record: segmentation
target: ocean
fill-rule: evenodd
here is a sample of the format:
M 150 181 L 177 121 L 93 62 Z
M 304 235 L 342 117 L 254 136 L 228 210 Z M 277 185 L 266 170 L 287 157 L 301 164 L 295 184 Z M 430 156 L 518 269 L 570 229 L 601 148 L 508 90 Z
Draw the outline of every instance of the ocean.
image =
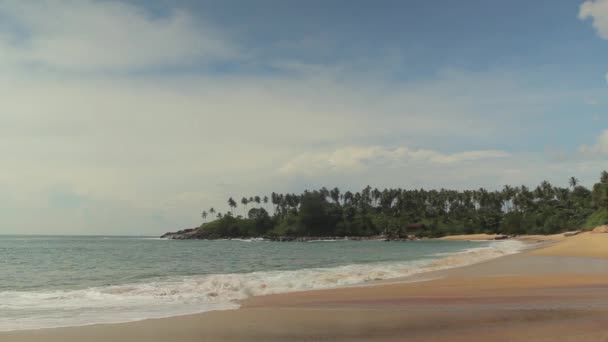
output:
M 523 248 L 523 243 L 516 241 L 420 241 L 398 242 L 364 241 L 274 242 L 251 240 L 209 241 L 192 240 L 181 241 L 142 237 L 0 236 L 0 331 L 123 322 L 237 308 L 237 301 L 251 296 L 354 285 L 377 280 L 396 278 L 423 272 L 461 266 L 517 252 Z

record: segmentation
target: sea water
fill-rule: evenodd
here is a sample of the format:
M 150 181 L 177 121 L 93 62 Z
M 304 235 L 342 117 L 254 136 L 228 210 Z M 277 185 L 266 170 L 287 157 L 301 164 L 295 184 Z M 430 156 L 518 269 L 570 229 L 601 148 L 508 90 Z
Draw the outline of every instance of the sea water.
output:
M 252 240 L 210 241 L 190 240 L 183 241 L 138 237 L 56 237 L 34 236 L 0 236 L 0 331 L 123 322 L 203 312 L 238 308 L 237 301 L 251 296 L 307 290 L 332 288 L 406 276 L 433 270 L 462 266 L 517 252 L 524 246 L 519 241 L 420 241 L 398 242 L 367 241 L 275 242 Z

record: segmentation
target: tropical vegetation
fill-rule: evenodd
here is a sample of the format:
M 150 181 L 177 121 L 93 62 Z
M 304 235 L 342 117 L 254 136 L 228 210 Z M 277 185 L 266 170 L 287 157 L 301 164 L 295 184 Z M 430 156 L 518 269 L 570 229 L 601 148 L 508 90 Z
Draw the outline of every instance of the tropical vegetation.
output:
M 367 186 L 359 192 L 343 191 L 337 188 L 306 191 L 300 194 L 285 194 L 273 193 L 269 196 L 257 196 L 243 197 L 239 200 L 242 212 L 236 200 L 231 197 L 227 201 L 230 210 L 222 214 L 211 208 L 202 212 L 201 216 L 205 222 L 195 231 L 198 238 L 275 237 L 302 237 L 306 236 L 323 237 L 360 237 L 390 234 L 402 235 L 407 227 L 419 227 L 413 233 L 420 237 L 437 237 L 446 235 L 483 233 L 500 234 L 551 234 L 576 229 L 588 228 L 608 223 L 608 172 L 603 171 L 598 183 L 590 190 L 580 184 L 575 177 L 570 178 L 566 187 L 555 187 L 546 180 L 533 189 L 523 186 L 505 186 L 501 190 L 491 191 L 484 189 L 458 191 L 445 189 L 436 190 L 391 188 L 381 190 Z

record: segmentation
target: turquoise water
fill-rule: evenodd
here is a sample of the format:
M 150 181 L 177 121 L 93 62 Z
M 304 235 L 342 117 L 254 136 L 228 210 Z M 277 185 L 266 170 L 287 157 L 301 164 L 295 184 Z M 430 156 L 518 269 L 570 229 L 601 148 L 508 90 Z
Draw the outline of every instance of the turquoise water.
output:
M 428 270 L 462 265 L 514 252 L 520 247 L 512 242 L 423 241 L 403 242 L 361 241 L 311 242 L 221 241 L 179 241 L 148 238 L 114 237 L 50 237 L 0 236 L 0 330 L 9 330 L 126 321 L 233 308 L 237 307 L 235 301 L 255 295 L 335 287 L 403 276 Z

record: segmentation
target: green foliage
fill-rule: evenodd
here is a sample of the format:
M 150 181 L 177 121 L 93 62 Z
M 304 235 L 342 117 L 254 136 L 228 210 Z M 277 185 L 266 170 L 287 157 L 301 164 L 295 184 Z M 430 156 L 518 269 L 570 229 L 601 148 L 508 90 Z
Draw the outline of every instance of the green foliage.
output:
M 550 234 L 583 227 L 589 228 L 608 223 L 608 173 L 603 171 L 599 183 L 594 185 L 592 191 L 580 185 L 574 176 L 568 180 L 568 187 L 554 187 L 546 180 L 532 190 L 524 186 L 517 187 L 505 186 L 501 191 L 490 191 L 483 189 L 459 191 L 442 189 L 438 190 L 373 189 L 369 186 L 358 192 L 341 192 L 338 188 L 307 191 L 299 195 L 272 193 L 270 197 L 251 196 L 240 199 L 244 209 L 252 205 L 246 217 L 232 217 L 237 204 L 233 197 L 227 201 L 231 211 L 211 222 L 203 224 L 197 232 L 200 238 L 224 238 L 270 236 L 336 236 L 369 236 L 383 234 L 401 237 L 414 234 L 419 237 L 436 237 L 455 234 L 495 233 L 510 234 Z M 409 232 L 405 227 L 412 224 L 423 224 L 426 228 Z M 208 212 L 212 218 L 215 211 L 212 207 Z
M 585 220 L 584 228 L 588 229 L 592 229 L 595 227 L 608 224 L 608 210 L 606 209 L 599 209 L 588 217 L 586 221 Z
M 290 213 L 284 217 L 279 220 L 277 225 L 271 230 L 269 235 L 274 236 L 295 236 L 299 230 L 298 225 L 298 216 L 293 213 Z

